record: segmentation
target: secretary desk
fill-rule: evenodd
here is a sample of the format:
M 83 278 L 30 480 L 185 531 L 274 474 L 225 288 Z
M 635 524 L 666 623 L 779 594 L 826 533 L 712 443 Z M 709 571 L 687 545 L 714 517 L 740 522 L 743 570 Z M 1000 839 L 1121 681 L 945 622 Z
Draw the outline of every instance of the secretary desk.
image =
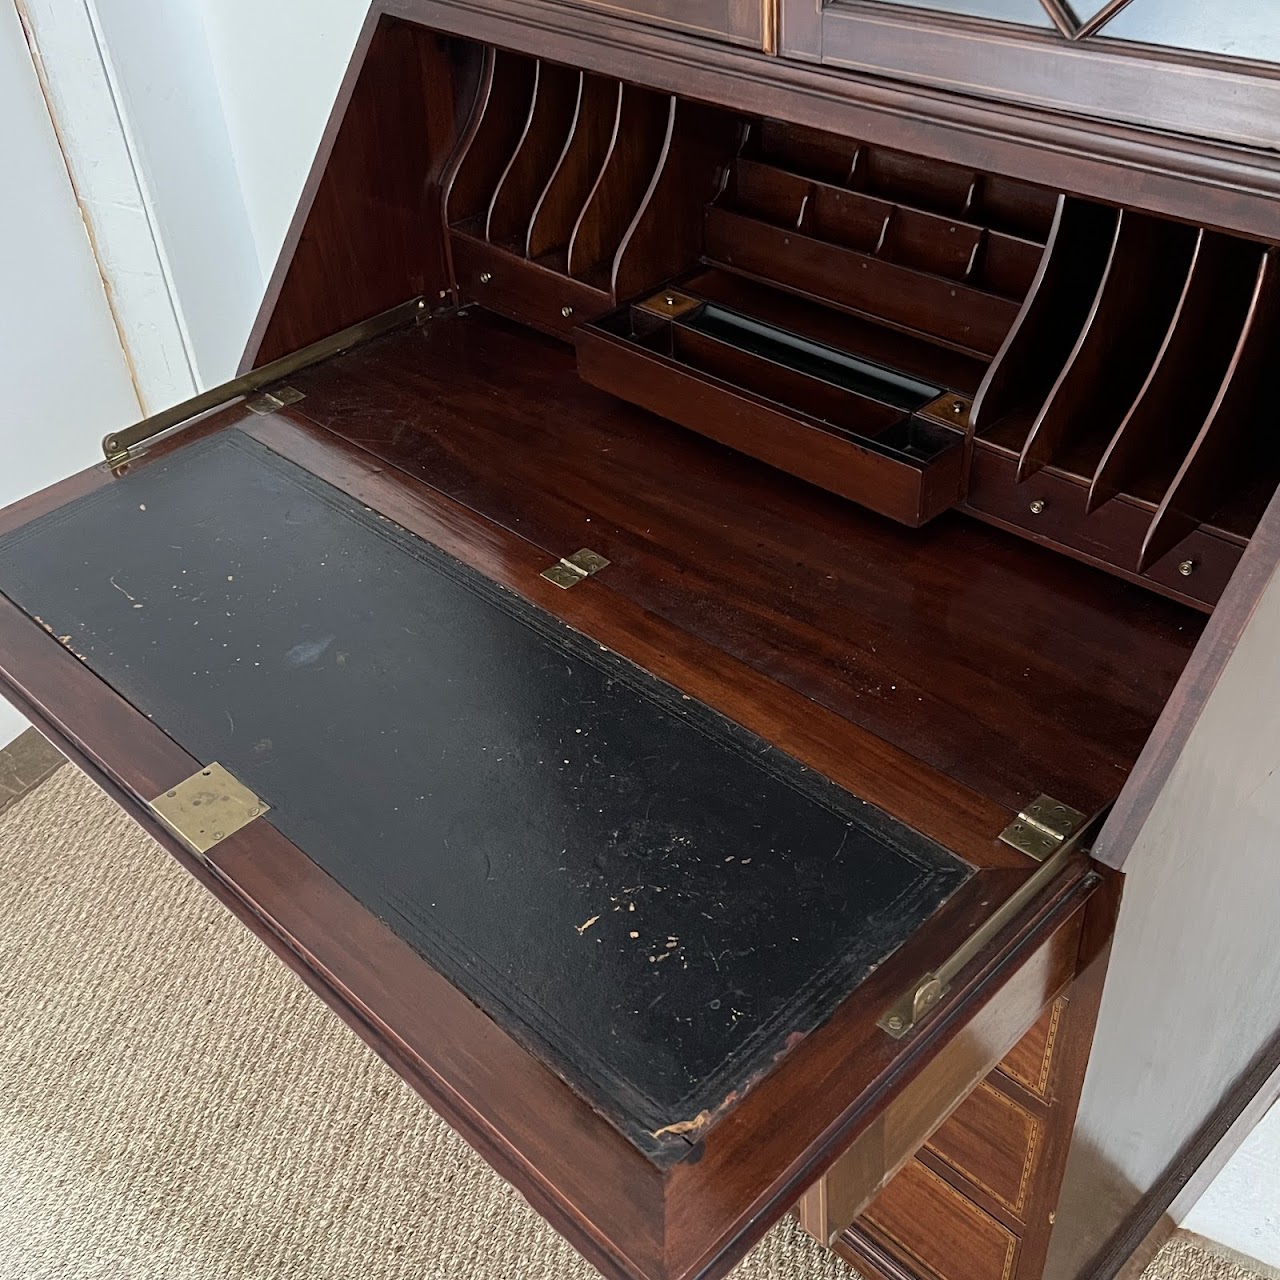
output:
M 102 463 L 0 513 L 0 678 L 4 693 L 325 1001 L 604 1275 L 621 1280 L 715 1280 L 785 1214 L 873 1280 L 1110 1280 L 1275 1088 L 1279 990 L 1264 957 L 1277 880 L 1253 797 L 1265 793 L 1277 605 L 1268 590 L 1280 551 L 1280 433 L 1269 387 L 1280 344 L 1280 11 L 1271 0 L 379 0 L 365 24 L 236 379 L 104 439 Z

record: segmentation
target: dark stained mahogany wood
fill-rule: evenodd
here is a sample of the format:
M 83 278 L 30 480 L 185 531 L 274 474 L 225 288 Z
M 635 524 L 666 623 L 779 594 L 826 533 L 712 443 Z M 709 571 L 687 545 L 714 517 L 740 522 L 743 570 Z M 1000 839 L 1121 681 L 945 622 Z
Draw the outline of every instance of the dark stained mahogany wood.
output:
M 1277 476 L 1280 453 L 1273 440 L 1257 432 L 1259 414 L 1265 412 L 1277 338 L 1280 334 L 1280 252 L 1273 248 L 1262 259 L 1253 295 L 1236 350 L 1210 413 L 1157 511 L 1141 550 L 1138 566 L 1141 571 L 1167 553 L 1198 525 L 1220 515 L 1243 477 L 1260 472 L 1273 478 Z
M 307 224 L 293 227 L 250 342 L 255 364 L 272 360 L 418 295 L 436 296 L 446 289 L 449 277 L 443 228 L 428 212 L 439 201 L 438 184 L 460 126 L 458 115 L 471 105 L 468 89 L 477 68 L 466 58 L 458 59 L 449 42 L 421 28 L 389 20 L 369 25 L 342 89 L 330 128 L 303 198 Z
M 573 13 L 549 0 L 423 0 L 388 0 L 385 11 L 440 29 L 522 49 L 594 71 L 636 79 L 654 88 L 721 104 L 729 109 L 789 120 L 944 161 L 1017 176 L 1025 181 L 1098 199 L 1132 204 L 1220 229 L 1265 236 L 1275 233 L 1274 193 L 1280 190 L 1280 161 L 1266 152 L 1188 136 L 1080 118 L 1034 106 L 986 103 L 979 98 L 920 86 L 896 85 L 881 76 L 853 73 L 835 77 L 797 62 L 697 44 L 657 29 L 637 30 L 619 42 L 617 24 L 589 12 Z M 1274 117 L 1264 97 L 1253 98 L 1264 135 Z
M 925 6 L 908 10 L 856 0 L 781 0 L 785 9 L 819 10 L 818 23 L 809 25 L 807 53 L 830 66 L 978 95 L 991 100 L 1053 108 L 1145 128 L 1227 139 L 1247 147 L 1275 143 L 1275 115 L 1280 99 L 1280 70 L 1271 65 L 1169 50 L 1112 39 L 1071 39 L 1023 25 L 943 13 Z
M 962 434 L 928 423 L 919 424 L 919 434 L 931 447 L 916 458 L 908 452 L 915 425 L 903 411 L 779 365 L 695 330 L 674 325 L 668 333 L 669 351 L 650 350 L 601 326 L 577 330 L 578 372 L 589 383 L 859 503 L 915 528 L 955 504 L 961 495 L 964 454 Z M 891 443 L 900 438 L 904 445 L 899 452 Z
M 1110 256 L 1091 309 L 1072 352 L 1031 429 L 1021 455 L 1018 474 L 1020 482 L 1050 461 L 1085 476 L 1092 474 L 1116 426 L 1128 412 L 1156 358 L 1188 276 L 1196 234 L 1191 227 L 1122 211 Z
M 1016 303 L 871 254 L 861 253 L 796 232 L 788 232 L 722 208 L 708 209 L 705 248 L 708 261 L 853 311 L 876 316 L 896 326 L 933 337 L 968 355 L 991 357 L 995 354 L 1018 313 Z
M 1262 250 L 1258 245 L 1204 231 L 1200 232 L 1186 282 L 1161 349 L 1145 383 L 1101 459 L 1090 486 L 1089 511 L 1123 491 L 1159 503 L 1209 413 L 1238 340 L 1256 280 Z
M 502 50 L 485 49 L 480 83 L 470 117 L 441 188 L 446 225 L 477 222 L 477 230 L 484 236 L 492 204 L 531 124 L 538 83 L 539 63 Z
M 970 417 L 976 431 L 985 436 L 998 429 L 1002 443 L 1020 452 L 1031 428 L 1033 414 L 1067 361 L 1098 291 L 1117 231 L 1117 214 L 1112 210 L 1063 198 L 1057 206 L 1046 249 L 1028 293 L 976 395 Z
M 493 194 L 486 216 L 485 236 L 490 242 L 506 245 L 526 245 L 536 205 L 550 178 L 554 165 L 568 143 L 579 108 L 583 82 L 582 73 L 541 61 L 536 66 L 536 83 L 527 122 L 517 147 Z
M 568 4 L 586 5 L 620 17 L 652 23 L 665 28 L 762 49 L 772 44 L 773 14 L 772 0 L 564 0 Z
M 610 290 L 616 300 L 630 299 L 659 286 L 688 269 L 702 250 L 703 206 L 717 195 L 724 180 L 724 167 L 737 139 L 739 123 L 734 116 L 675 98 L 661 156 L 649 188 L 613 259 Z
M 307 395 L 297 412 L 542 545 L 553 558 L 588 544 L 612 560 L 608 576 L 643 607 L 704 638 L 991 798 L 1010 812 L 1043 790 L 1091 811 L 1114 796 L 1203 625 L 1194 615 L 961 520 L 946 518 L 912 534 L 599 394 L 572 377 L 572 353 L 478 312 L 372 345 L 293 379 Z
M 622 82 L 583 75 L 581 93 L 570 136 L 558 159 L 531 219 L 526 245 L 526 257 L 539 259 L 552 254 L 567 254 L 574 227 L 608 155 L 619 124 L 622 94 Z
M 677 100 L 624 84 L 617 130 L 609 153 L 575 225 L 568 247 L 568 274 L 607 288 L 613 261 L 641 207 L 669 146 Z

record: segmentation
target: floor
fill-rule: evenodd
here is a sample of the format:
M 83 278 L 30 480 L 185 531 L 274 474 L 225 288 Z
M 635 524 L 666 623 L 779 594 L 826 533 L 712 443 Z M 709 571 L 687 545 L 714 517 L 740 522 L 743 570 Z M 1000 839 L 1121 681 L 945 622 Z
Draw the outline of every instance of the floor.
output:
M 595 1275 L 392 1074 L 142 832 L 74 769 L 67 766 L 0 814 L 0 1280 L 460 1280 L 588 1280 Z M 735 1280 L 848 1280 L 844 1266 L 786 1222 L 776 1228 L 735 1273 Z M 1149 1280 L 1252 1280 L 1248 1270 L 1176 1238 L 1146 1272 Z

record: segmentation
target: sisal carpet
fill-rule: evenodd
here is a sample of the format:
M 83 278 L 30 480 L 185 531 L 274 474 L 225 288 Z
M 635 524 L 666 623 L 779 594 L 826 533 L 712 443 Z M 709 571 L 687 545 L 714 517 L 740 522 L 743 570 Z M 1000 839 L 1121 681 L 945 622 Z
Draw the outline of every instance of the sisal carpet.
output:
M 64 767 L 0 818 L 0 1280 L 593 1280 L 591 1270 L 320 1003 L 77 771 Z M 774 1230 L 734 1274 L 736 1280 L 847 1280 L 852 1273 L 787 1221 Z M 1250 1272 L 1175 1240 L 1152 1263 L 1149 1280 L 1251 1280 Z

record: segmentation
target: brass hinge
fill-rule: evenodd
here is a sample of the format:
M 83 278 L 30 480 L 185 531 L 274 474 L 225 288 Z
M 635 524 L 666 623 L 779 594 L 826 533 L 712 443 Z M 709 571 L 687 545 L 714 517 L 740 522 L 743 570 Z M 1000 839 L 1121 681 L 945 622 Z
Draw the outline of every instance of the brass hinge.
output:
M 149 806 L 153 813 L 196 854 L 202 857 L 224 840 L 267 812 L 271 808 L 218 763 L 213 763 L 152 800 Z
M 563 589 L 568 589 L 610 565 L 609 560 L 595 552 L 585 548 L 563 559 L 542 572 L 540 576 Z
M 1026 829 L 1037 830 L 1030 824 L 1044 824 L 1044 831 L 1037 837 L 1043 841 L 1055 841 L 1049 854 L 1016 890 L 936 969 L 925 974 L 891 1005 L 877 1021 L 877 1025 L 894 1039 L 900 1039 L 915 1028 L 936 1009 L 956 978 L 971 961 L 1032 902 L 1046 892 L 1066 869 L 1083 843 L 1099 829 L 1110 806 L 1091 817 L 1042 795 L 1002 834 L 1001 839 L 1013 845 L 1008 835 L 1020 824 Z M 1076 820 L 1061 837 L 1054 834 L 1069 826 L 1066 815 L 1075 815 Z M 1048 820 L 1056 821 L 1060 824 L 1052 828 Z
M 125 429 L 107 435 L 101 443 L 106 460 L 113 469 L 127 463 L 141 445 L 202 415 L 285 379 L 294 373 L 388 332 L 427 320 L 430 314 L 428 302 L 420 296 L 349 327 L 293 353 L 271 362 L 149 417 Z
M 290 385 L 280 385 L 273 388 L 259 396 L 247 401 L 246 406 L 250 411 L 260 415 L 268 415 L 290 405 L 298 403 L 305 399 L 305 394 Z
M 1001 834 L 1000 841 L 1042 862 L 1049 857 L 1087 821 L 1087 814 L 1043 794 L 1029 804 Z

